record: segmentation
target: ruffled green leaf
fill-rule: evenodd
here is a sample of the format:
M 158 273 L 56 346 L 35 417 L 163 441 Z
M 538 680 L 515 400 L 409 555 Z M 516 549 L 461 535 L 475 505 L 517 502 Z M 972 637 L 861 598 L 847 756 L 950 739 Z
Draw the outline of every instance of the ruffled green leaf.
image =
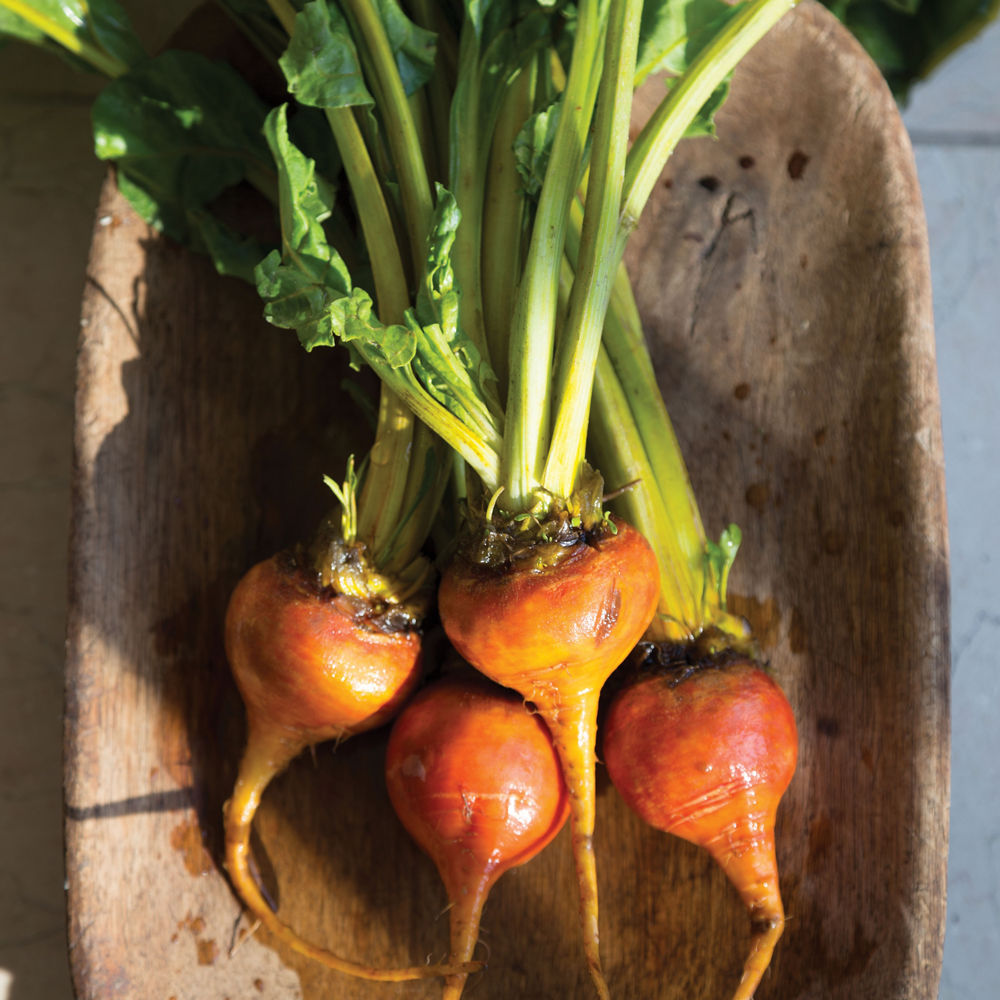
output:
M 514 148 L 517 169 L 525 192 L 530 197 L 535 199 L 541 190 L 547 169 L 552 145 L 557 130 L 561 106 L 561 101 L 557 100 L 546 108 L 532 115 L 525 123 L 518 135 Z
M 288 47 L 279 62 L 291 93 L 303 104 L 323 108 L 334 108 L 372 105 L 374 101 L 365 83 L 360 60 L 347 22 L 337 7 L 322 0 L 314 0 L 306 4 L 296 18 L 295 29 Z
M 692 137 L 704 135 L 712 136 L 716 135 L 716 128 L 715 117 L 727 98 L 730 90 L 730 81 L 726 80 L 717 88 L 701 108 L 698 113 L 688 126 L 685 132 L 685 137 Z
M 322 224 L 332 210 L 332 191 L 316 173 L 315 164 L 289 140 L 286 105 L 269 113 L 263 130 L 277 165 L 283 250 L 271 253 L 257 268 L 257 289 L 265 304 L 265 318 L 278 327 L 294 329 L 306 350 L 343 343 L 350 348 L 355 366 L 362 358 L 376 369 L 395 369 L 410 364 L 416 350 L 416 335 L 402 325 L 384 325 L 377 317 L 371 297 L 364 289 L 352 285 L 351 276 L 340 254 L 329 243 Z
M 332 213 L 334 192 L 324 179 L 317 174 L 315 161 L 302 153 L 289 137 L 287 105 L 281 105 L 269 113 L 265 119 L 263 133 L 277 168 L 280 218 L 283 244 L 286 254 L 309 254 L 329 262 L 331 253 L 322 224 Z M 345 290 L 351 286 L 345 267 L 341 285 Z
M 740 5 L 729 5 L 720 0 L 668 0 L 664 3 L 644 5 L 636 72 L 636 85 L 641 84 L 650 74 L 663 73 L 665 89 L 669 91 L 673 79 L 686 71 L 694 59 L 735 14 Z M 688 137 L 715 134 L 714 118 L 729 94 L 729 80 L 722 83 L 703 106 L 684 134 Z
M 414 370 L 427 390 L 444 406 L 467 422 L 478 426 L 488 424 L 490 419 L 485 401 L 489 398 L 488 384 L 495 381 L 495 375 L 470 338 L 463 331 L 459 322 L 459 296 L 455 284 L 451 252 L 461 219 L 457 204 L 452 194 L 442 186 L 437 186 L 437 200 L 428 242 L 426 270 L 417 294 L 415 309 L 406 317 L 420 343 L 420 349 L 413 361 Z
M 149 224 L 156 226 L 165 214 L 170 218 L 173 231 L 182 228 L 185 244 L 191 250 L 209 256 L 219 274 L 238 278 L 250 284 L 255 283 L 255 268 L 270 248 L 251 235 L 241 233 L 225 223 L 206 209 L 191 206 L 179 201 L 171 203 L 165 212 L 166 201 L 163 196 L 155 197 L 147 188 L 136 185 L 127 173 L 118 172 L 118 187 L 135 211 Z

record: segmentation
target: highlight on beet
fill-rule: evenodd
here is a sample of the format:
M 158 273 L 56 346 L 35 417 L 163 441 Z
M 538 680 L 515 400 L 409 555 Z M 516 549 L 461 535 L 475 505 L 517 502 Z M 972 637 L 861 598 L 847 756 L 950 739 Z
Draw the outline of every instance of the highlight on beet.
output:
M 474 675 L 440 680 L 414 697 L 393 723 L 386 754 L 386 782 L 392 806 L 406 830 L 436 864 L 449 902 L 451 964 L 471 963 L 478 938 L 481 915 L 491 889 L 502 874 L 533 859 L 564 826 L 569 808 L 559 763 L 546 727 L 517 695 Z M 445 981 L 443 1000 L 459 1000 L 468 976 L 458 973 Z

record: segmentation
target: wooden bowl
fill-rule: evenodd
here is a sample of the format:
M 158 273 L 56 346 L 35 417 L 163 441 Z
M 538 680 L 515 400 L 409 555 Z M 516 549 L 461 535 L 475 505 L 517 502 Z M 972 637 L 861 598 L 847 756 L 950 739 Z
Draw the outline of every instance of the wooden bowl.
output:
M 926 234 L 911 151 L 892 99 L 873 65 L 830 14 L 810 3 L 784 19 L 739 68 L 715 140 L 687 141 L 672 160 L 628 256 L 665 393 L 710 531 L 736 520 L 746 538 L 731 580 L 734 607 L 749 618 L 797 714 L 801 742 L 799 770 L 779 813 L 778 841 L 788 928 L 758 995 L 763 1000 L 936 998 L 944 927 L 948 786 L 948 572 L 942 461 Z M 255 293 L 159 237 L 137 219 L 108 181 L 102 196 L 89 268 L 79 360 L 66 730 L 66 812 L 71 958 L 78 997 L 198 1000 L 435 997 L 438 983 L 372 984 L 325 971 L 248 928 L 220 865 L 221 815 L 243 740 L 243 714 L 222 653 L 221 622 L 229 591 L 246 567 L 311 530 L 328 501 L 321 473 L 339 474 L 348 450 L 366 444 L 360 412 L 340 384 L 345 372 L 341 351 L 302 352 L 293 335 L 264 325 Z M 412 845 L 391 813 L 381 774 L 384 731 L 304 755 L 269 790 L 256 824 L 256 858 L 285 918 L 311 939 L 372 963 L 405 964 L 448 950 L 444 895 L 429 861 Z M 604 961 L 615 998 L 719 998 L 731 995 L 749 942 L 749 920 L 720 872 L 697 850 L 644 827 L 626 808 L 600 772 L 597 834 Z M 476 999 L 590 997 L 581 955 L 569 840 L 565 831 L 540 858 L 501 879 L 487 907 L 482 936 L 490 967 L 467 988 Z

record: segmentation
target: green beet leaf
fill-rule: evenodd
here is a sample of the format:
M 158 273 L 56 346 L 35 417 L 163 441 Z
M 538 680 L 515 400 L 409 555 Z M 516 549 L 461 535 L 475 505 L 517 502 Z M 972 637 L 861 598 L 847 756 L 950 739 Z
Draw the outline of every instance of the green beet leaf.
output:
M 636 85 L 642 84 L 650 74 L 662 73 L 665 87 L 669 91 L 672 79 L 686 72 L 694 59 L 736 13 L 739 5 L 732 6 L 719 0 L 668 0 L 664 3 L 644 5 L 637 58 Z M 728 96 L 729 84 L 727 80 L 719 86 L 688 127 L 685 136 L 715 135 L 714 118 Z
M 691 60 L 707 39 L 722 26 L 731 14 L 733 8 L 719 0 L 668 0 L 662 3 L 645 4 L 643 8 L 636 68 L 636 84 L 640 84 L 650 74 L 662 72 L 675 76 L 684 72 Z
M 451 252 L 460 220 L 460 215 L 454 195 L 438 184 L 436 206 L 429 236 L 425 274 L 418 290 L 415 307 L 408 315 L 408 321 L 417 338 L 419 348 L 413 360 L 413 369 L 429 393 L 446 408 L 473 426 L 488 427 L 492 422 L 485 401 L 495 395 L 495 375 L 470 338 L 464 334 L 459 323 L 459 300 L 451 258 Z
M 54 42 L 75 65 L 83 65 L 113 75 L 143 59 L 145 53 L 122 7 L 114 0 L 30 0 L 28 5 L 38 16 L 34 24 L 0 3 L 0 36 L 6 35 L 33 44 L 48 47 Z M 80 46 L 75 52 L 70 45 Z
M 924 77 L 957 47 L 970 39 L 997 15 L 1000 0 L 824 0 L 825 4 L 854 34 L 872 57 L 897 97 L 905 98 L 914 82 Z
M 256 265 L 270 249 L 254 237 L 238 232 L 206 209 L 190 205 L 151 193 L 147 187 L 135 183 L 128 173 L 119 171 L 117 176 L 119 189 L 139 215 L 149 223 L 154 225 L 165 216 L 169 218 L 170 228 L 189 250 L 209 256 L 219 274 L 235 277 L 253 285 Z
M 283 250 L 270 253 L 257 270 L 257 289 L 265 303 L 265 317 L 277 327 L 295 329 L 305 349 L 344 343 L 351 351 L 352 363 L 358 365 L 363 359 L 378 371 L 409 365 L 416 348 L 416 336 L 403 325 L 384 326 L 377 318 L 369 292 L 355 286 L 340 254 L 329 244 L 323 225 L 333 208 L 331 188 L 316 174 L 315 164 L 289 140 L 287 125 L 287 107 L 283 105 L 267 115 L 264 133 L 277 165 Z
M 514 147 L 517 168 L 525 193 L 532 198 L 537 198 L 541 190 L 548 166 L 549 156 L 558 125 L 561 101 L 557 99 L 547 107 L 532 115 L 521 129 L 515 142 Z
M 370 106 L 375 102 L 366 85 L 361 62 L 347 21 L 337 6 L 324 0 L 311 0 L 297 16 L 295 29 L 288 47 L 279 60 L 291 93 L 303 104 L 323 108 Z M 436 36 L 413 23 L 393 0 L 379 0 L 377 5 L 405 92 L 410 96 L 428 81 L 434 70 Z
M 227 253 L 243 247 L 229 262 L 217 261 L 221 270 L 246 275 L 245 257 L 254 251 L 252 242 L 241 239 L 217 221 L 208 221 L 205 214 L 218 195 L 248 178 L 261 186 L 273 185 L 269 154 L 260 132 L 266 109 L 247 84 L 233 69 L 191 52 L 169 51 L 145 61 L 110 83 L 95 101 L 92 112 L 97 156 L 117 164 L 122 190 L 144 219 L 184 245 Z
M 373 105 L 374 101 L 365 84 L 360 60 L 346 21 L 337 7 L 322 0 L 311 0 L 296 17 L 296 26 L 288 47 L 279 60 L 291 93 L 303 104 L 316 107 L 329 108 Z

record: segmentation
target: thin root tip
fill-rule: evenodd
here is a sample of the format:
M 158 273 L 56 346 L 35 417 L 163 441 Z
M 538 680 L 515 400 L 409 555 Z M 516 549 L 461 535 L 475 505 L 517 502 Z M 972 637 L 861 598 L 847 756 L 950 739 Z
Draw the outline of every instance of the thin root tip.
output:
M 610 1000 L 610 991 L 608 986 L 601 966 L 593 962 L 589 962 L 589 969 L 594 987 L 599 1000 Z

